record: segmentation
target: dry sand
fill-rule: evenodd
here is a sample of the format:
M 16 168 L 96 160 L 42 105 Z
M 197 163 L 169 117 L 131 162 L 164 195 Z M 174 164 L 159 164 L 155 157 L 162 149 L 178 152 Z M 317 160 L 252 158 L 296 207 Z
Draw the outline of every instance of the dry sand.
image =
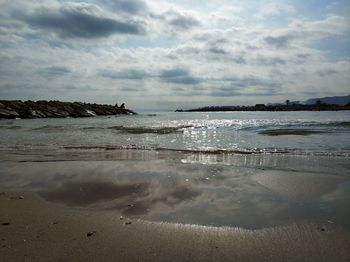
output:
M 117 213 L 102 211 L 93 211 L 76 208 L 70 208 L 47 202 L 34 193 L 22 192 L 3 192 L 0 196 L 0 260 L 5 262 L 10 261 L 179 261 L 307 261 L 350 261 L 350 233 L 333 226 L 323 227 L 310 223 L 302 223 L 257 230 L 248 230 L 237 228 L 220 228 L 201 226 L 149 222 L 138 220 L 121 219 Z

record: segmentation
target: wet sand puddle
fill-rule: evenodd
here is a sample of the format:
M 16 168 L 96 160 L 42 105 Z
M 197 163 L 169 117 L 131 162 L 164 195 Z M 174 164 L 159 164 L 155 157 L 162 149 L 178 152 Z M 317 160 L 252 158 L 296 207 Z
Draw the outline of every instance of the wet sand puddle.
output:
M 148 161 L 91 161 L 25 162 L 2 165 L 0 179 L 3 190 L 35 191 L 46 200 L 68 206 L 96 210 L 108 210 L 124 217 L 166 222 L 218 226 L 230 226 L 256 229 L 288 224 L 300 221 L 315 221 L 325 225 L 336 224 L 350 230 L 350 213 L 346 207 L 350 199 L 350 180 L 346 175 L 324 174 L 312 172 L 269 169 L 258 167 L 237 166 L 218 164 L 188 163 L 184 161 L 169 161 L 153 159 Z

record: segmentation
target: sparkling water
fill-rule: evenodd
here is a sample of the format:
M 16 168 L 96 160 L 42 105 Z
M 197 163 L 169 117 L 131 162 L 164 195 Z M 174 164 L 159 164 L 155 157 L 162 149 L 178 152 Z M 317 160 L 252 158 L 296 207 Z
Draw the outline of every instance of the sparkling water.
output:
M 322 154 L 348 155 L 350 151 L 350 112 L 339 111 L 341 112 L 233 112 L 211 113 L 166 113 L 142 114 L 135 116 L 122 116 L 83 118 L 11 120 L 0 120 L 1 145 L 3 148 L 16 146 L 47 147 L 67 147 L 72 146 L 85 148 L 122 147 L 152 149 L 188 150 L 199 151 L 222 151 L 265 153 Z

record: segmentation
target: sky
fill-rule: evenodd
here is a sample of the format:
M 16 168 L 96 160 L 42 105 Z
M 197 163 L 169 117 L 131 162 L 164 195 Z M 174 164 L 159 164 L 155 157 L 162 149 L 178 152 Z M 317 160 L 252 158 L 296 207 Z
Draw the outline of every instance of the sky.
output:
M 96 0 L 74 1 L 52 0 L 41 1 L 33 0 L 0 0 L 0 99 L 81 101 L 111 104 L 125 103 L 128 108 L 139 110 L 167 110 L 184 109 L 210 105 L 253 105 L 257 103 L 292 101 L 325 96 L 350 95 L 350 1 L 306 0 L 286 1 L 242 0 L 176 0 L 172 1 L 154 0 Z

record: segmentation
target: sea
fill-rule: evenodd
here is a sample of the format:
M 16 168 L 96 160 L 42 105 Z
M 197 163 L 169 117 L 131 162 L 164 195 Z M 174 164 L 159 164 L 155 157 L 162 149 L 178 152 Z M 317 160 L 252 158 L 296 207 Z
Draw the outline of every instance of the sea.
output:
M 109 116 L 86 118 L 0 120 L 0 190 L 33 191 L 48 201 L 68 206 L 113 212 L 132 218 L 173 223 L 194 224 L 209 226 L 228 226 L 255 229 L 312 220 L 322 228 L 338 226 L 350 231 L 350 111 L 320 112 L 316 111 L 296 112 L 149 112 L 131 116 Z

